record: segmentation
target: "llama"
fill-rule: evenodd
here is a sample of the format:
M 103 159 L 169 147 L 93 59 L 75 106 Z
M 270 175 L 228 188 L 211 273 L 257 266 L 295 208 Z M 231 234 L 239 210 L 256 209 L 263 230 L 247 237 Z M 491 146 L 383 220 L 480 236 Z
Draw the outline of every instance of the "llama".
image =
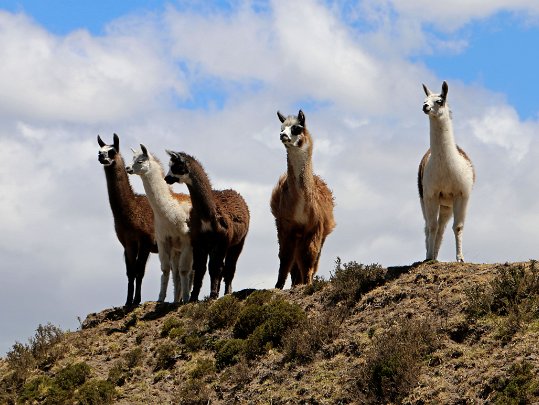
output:
M 141 285 L 145 272 L 145 268 L 150 252 L 157 253 L 157 245 L 155 241 L 153 213 L 146 196 L 135 194 L 132 189 L 125 169 L 124 161 L 120 153 L 118 135 L 113 134 L 113 145 L 107 145 L 98 134 L 97 139 L 100 148 L 98 155 L 98 160 L 104 166 L 110 206 L 113 214 L 115 228 L 118 239 L 124 248 L 124 254 L 128 284 L 126 306 L 137 305 L 141 303 Z
M 190 223 L 193 251 L 193 258 L 194 280 L 191 301 L 197 301 L 206 270 L 206 266 L 209 256 L 209 270 L 211 282 L 210 299 L 219 297 L 220 283 L 224 279 L 225 286 L 225 294 L 230 294 L 232 290 L 232 281 L 235 274 L 237 261 L 242 251 L 249 226 L 250 216 L 248 206 L 240 194 L 233 190 L 213 190 L 208 176 L 201 164 L 194 157 L 182 152 L 167 151 L 170 157 L 169 171 L 165 179 L 170 185 L 176 182 L 187 184 L 193 206 Z
M 333 215 L 334 203 L 332 193 L 322 179 L 313 173 L 312 166 L 313 140 L 305 125 L 305 115 L 301 109 L 297 117 L 293 115 L 286 117 L 277 111 L 278 117 L 282 124 L 280 138 L 287 151 L 287 172 L 281 176 L 272 193 L 270 206 L 273 216 L 275 217 L 278 237 L 280 266 L 276 288 L 283 288 L 289 273 L 291 274 L 292 286 L 312 283 L 313 277 L 317 271 L 322 248 L 326 238 L 336 226 Z
M 170 271 L 172 266 L 174 290 L 174 302 L 180 302 L 180 293 L 183 304 L 189 301 L 192 282 L 192 252 L 190 232 L 188 223 L 191 209 L 191 203 L 188 195 L 173 193 L 171 189 L 163 179 L 164 173 L 161 164 L 153 155 L 149 154 L 145 146 L 141 144 L 141 152 L 132 151 L 134 154 L 132 164 L 126 167 L 128 174 L 136 174 L 141 177 L 145 191 L 154 214 L 155 230 L 158 247 L 162 273 L 161 280 L 161 287 L 158 301 L 162 302 L 165 300 Z
M 423 112 L 429 116 L 430 126 L 430 147 L 421 160 L 418 173 L 418 184 L 421 207 L 425 222 L 426 250 L 426 260 L 437 260 L 445 228 L 450 218 L 454 215 L 453 229 L 456 243 L 456 262 L 464 262 L 462 250 L 462 235 L 468 202 L 475 179 L 475 171 L 471 161 L 464 151 L 455 142 L 453 133 L 451 112 L 447 103 L 448 84 L 444 81 L 442 85 L 442 92 L 434 95 L 423 83 L 423 88 L 427 96 L 423 104 Z

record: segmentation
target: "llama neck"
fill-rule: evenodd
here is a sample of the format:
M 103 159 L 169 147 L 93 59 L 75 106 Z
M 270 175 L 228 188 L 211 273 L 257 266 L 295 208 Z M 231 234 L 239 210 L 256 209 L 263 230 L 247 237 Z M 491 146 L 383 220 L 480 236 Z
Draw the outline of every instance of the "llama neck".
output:
M 172 191 L 170 187 L 164 179 L 164 172 L 161 166 L 157 161 L 153 160 L 151 163 L 151 167 L 149 171 L 140 176 L 141 177 L 146 194 L 154 212 L 164 213 L 170 204 L 170 202 L 174 200 L 172 196 Z
M 129 202 L 134 200 L 135 195 L 130 184 L 123 159 L 120 154 L 116 154 L 113 165 L 105 166 L 104 169 L 106 177 L 109 201 L 114 216 L 125 214 L 126 206 Z
M 190 193 L 193 209 L 201 220 L 211 221 L 215 221 L 217 216 L 217 208 L 213 196 L 211 183 L 204 169 L 193 159 L 190 166 L 191 171 L 189 175 L 190 180 L 187 184 Z
M 314 184 L 314 177 L 312 167 L 312 145 L 309 145 L 309 147 L 305 149 L 289 149 L 287 155 L 287 180 L 290 187 L 300 193 L 306 193 L 312 191 Z
M 447 115 L 440 117 L 430 117 L 430 145 L 431 155 L 435 157 L 440 156 L 444 156 L 448 157 L 458 153 L 453 134 L 452 119 Z

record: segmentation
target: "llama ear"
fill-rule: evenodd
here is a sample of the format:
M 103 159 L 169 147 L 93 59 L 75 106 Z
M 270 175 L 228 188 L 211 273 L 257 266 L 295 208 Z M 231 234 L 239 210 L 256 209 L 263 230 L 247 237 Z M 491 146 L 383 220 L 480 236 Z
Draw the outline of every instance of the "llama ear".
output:
M 113 135 L 113 145 L 117 152 L 119 152 L 119 138 L 117 134 L 115 132 Z
M 169 150 L 165 150 L 168 155 L 172 158 L 177 159 L 181 161 L 182 161 L 182 158 L 179 152 L 177 152 Z
M 106 145 L 104 141 L 100 138 L 100 135 L 97 135 L 97 141 L 100 147 L 102 147 Z
M 300 109 L 298 113 L 298 120 L 300 124 L 300 125 L 305 126 L 305 116 L 302 110 Z
M 427 96 L 430 96 L 432 93 L 425 84 L 422 84 L 423 88 L 424 91 Z
M 442 88 L 442 90 L 441 97 L 445 100 L 447 96 L 448 90 L 448 85 L 446 81 L 443 81 Z
M 277 115 L 281 123 L 283 123 L 286 119 L 283 114 L 279 111 L 277 111 Z
M 137 152 L 134 148 L 130 148 L 132 152 L 134 155 L 138 153 Z
M 148 153 L 146 147 L 142 144 L 140 144 L 141 150 L 143 154 L 143 155 L 148 156 Z

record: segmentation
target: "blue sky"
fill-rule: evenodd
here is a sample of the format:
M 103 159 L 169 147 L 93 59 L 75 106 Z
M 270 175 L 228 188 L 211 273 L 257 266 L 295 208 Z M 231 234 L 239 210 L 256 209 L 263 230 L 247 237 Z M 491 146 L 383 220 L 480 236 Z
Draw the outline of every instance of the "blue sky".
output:
M 449 103 L 453 110 L 455 137 L 475 163 L 477 174 L 464 234 L 464 253 L 467 260 L 480 263 L 527 260 L 538 256 L 539 224 L 539 138 L 539 98 L 536 94 L 538 58 L 534 51 L 539 39 L 539 3 L 535 0 L 447 2 L 382 0 L 224 1 L 0 1 L 0 140 L 4 152 L 0 161 L 0 229 L 10 237 L 0 238 L 0 255 L 3 277 L 0 287 L 0 311 L 0 354 L 32 335 L 38 323 L 52 322 L 65 329 L 75 329 L 88 313 L 124 304 L 126 280 L 121 248 L 114 231 L 103 170 L 97 161 L 97 134 L 110 143 L 113 133 L 119 133 L 125 161 L 130 159 L 129 149 L 142 143 L 165 163 L 165 148 L 188 152 L 201 160 L 217 188 L 235 188 L 247 199 L 252 216 L 251 227 L 234 282 L 234 289 L 273 287 L 278 266 L 276 232 L 267 201 L 280 174 L 286 170 L 286 155 L 278 136 L 280 126 L 275 111 L 291 114 L 302 108 L 315 143 L 313 166 L 335 192 L 337 226 L 324 245 L 319 274 L 328 277 L 335 259 L 400 266 L 424 258 L 423 220 L 416 191 L 417 164 L 428 146 L 428 120 L 421 111 L 424 95 L 421 82 L 437 92 L 443 80 L 449 81 Z M 156 300 L 160 275 L 158 259 L 152 255 L 143 284 L 143 300 Z M 449 226 L 440 255 L 441 260 L 454 260 L 454 242 Z M 139 178 L 130 178 L 135 191 L 144 192 Z

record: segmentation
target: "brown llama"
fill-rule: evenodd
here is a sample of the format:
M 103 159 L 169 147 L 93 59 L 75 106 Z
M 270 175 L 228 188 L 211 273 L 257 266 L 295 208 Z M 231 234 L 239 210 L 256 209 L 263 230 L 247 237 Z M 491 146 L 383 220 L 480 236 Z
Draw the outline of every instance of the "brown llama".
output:
M 333 215 L 334 203 L 332 193 L 322 179 L 313 173 L 312 166 L 313 140 L 305 125 L 305 114 L 300 110 L 297 117 L 293 116 L 284 117 L 281 113 L 277 112 L 278 117 L 282 124 L 280 138 L 287 151 L 287 172 L 281 176 L 272 193 L 270 206 L 272 213 L 275 217 L 278 237 L 280 266 L 278 278 L 275 288 L 283 288 L 289 273 L 291 274 L 292 286 L 312 283 L 313 277 L 317 272 L 321 251 L 326 238 L 336 226 Z
M 225 284 L 225 294 L 230 294 L 232 290 L 232 281 L 235 274 L 237 261 L 242 251 L 249 226 L 250 216 L 248 206 L 240 194 L 233 190 L 213 190 L 208 176 L 201 164 L 193 157 L 182 152 L 167 151 L 170 157 L 169 171 L 165 179 L 169 185 L 177 182 L 186 184 L 191 196 L 192 206 L 190 225 L 193 250 L 193 260 L 194 280 L 191 301 L 197 301 L 208 261 L 211 284 L 210 299 L 219 297 L 220 283 L 224 279 Z
M 118 136 L 114 133 L 112 145 L 107 145 L 98 134 L 97 139 L 100 148 L 98 155 L 98 160 L 104 167 L 106 177 L 109 200 L 114 219 L 115 228 L 118 239 L 124 248 L 124 253 L 128 283 L 126 306 L 137 305 L 141 302 L 141 286 L 145 271 L 146 262 L 150 253 L 157 253 L 157 245 L 155 241 L 153 213 L 146 196 L 135 194 L 129 182 L 125 167 L 124 161 L 120 153 Z

